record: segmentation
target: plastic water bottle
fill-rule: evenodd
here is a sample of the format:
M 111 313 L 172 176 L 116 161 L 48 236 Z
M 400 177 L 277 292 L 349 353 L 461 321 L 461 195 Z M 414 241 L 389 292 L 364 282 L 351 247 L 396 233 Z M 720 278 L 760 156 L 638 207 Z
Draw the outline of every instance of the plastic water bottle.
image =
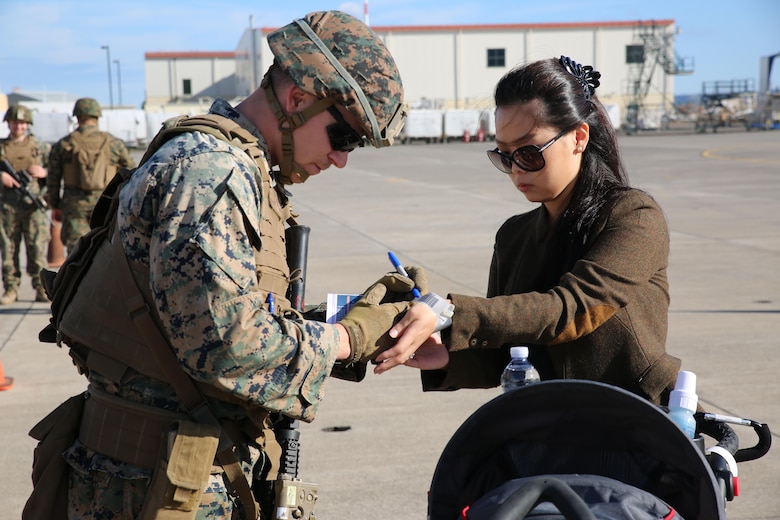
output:
M 510 349 L 511 360 L 505 368 L 501 376 L 501 385 L 505 393 L 529 384 L 535 383 L 540 381 L 540 377 L 538 372 L 528 360 L 529 349 L 525 346 L 515 346 Z
M 694 416 L 697 407 L 698 397 L 696 393 L 696 376 L 693 372 L 687 371 L 679 371 L 674 390 L 670 393 L 669 406 L 669 415 L 688 437 L 692 439 L 695 437 L 696 424 Z

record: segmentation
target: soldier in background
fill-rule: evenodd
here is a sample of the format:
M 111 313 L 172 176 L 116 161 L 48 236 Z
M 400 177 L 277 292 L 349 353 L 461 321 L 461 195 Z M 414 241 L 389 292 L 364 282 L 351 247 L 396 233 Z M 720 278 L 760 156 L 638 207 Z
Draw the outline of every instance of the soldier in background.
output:
M 45 214 L 21 188 L 21 183 L 6 172 L 2 172 L 1 186 L 0 217 L 2 232 L 0 236 L 0 250 L 2 254 L 2 274 L 4 293 L 0 299 L 0 305 L 8 305 L 17 301 L 21 275 L 19 251 L 23 237 L 26 246 L 27 272 L 32 279 L 32 285 L 35 291 L 35 302 L 48 302 L 39 275 L 41 268 L 46 266 L 46 251 L 50 237 L 49 226 Z M 23 175 L 28 174 L 31 180 L 26 187 L 33 196 L 39 197 L 44 189 L 47 173 L 41 145 L 29 132 L 29 128 L 33 121 L 30 109 L 22 105 L 12 105 L 5 114 L 4 120 L 8 125 L 10 134 L 7 138 L 0 140 L 0 159 L 6 159 L 15 171 Z
M 74 104 L 73 115 L 78 119 L 78 128 L 53 146 L 49 159 L 49 172 L 47 186 L 47 197 L 52 210 L 53 221 L 62 221 L 61 239 L 68 251 L 72 251 L 78 239 L 89 231 L 89 220 L 91 213 L 103 190 L 114 176 L 119 167 L 132 167 L 134 162 L 123 142 L 109 133 L 98 130 L 98 118 L 102 116 L 102 111 L 98 102 L 91 98 L 81 98 Z

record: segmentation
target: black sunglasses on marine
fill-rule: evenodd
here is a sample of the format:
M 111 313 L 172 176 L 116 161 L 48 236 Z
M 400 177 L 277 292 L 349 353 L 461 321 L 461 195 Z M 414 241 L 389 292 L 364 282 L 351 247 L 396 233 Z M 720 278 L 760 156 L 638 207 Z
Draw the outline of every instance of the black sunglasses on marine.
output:
M 332 150 L 337 151 L 350 152 L 356 148 L 364 146 L 364 140 L 347 122 L 342 115 L 334 105 L 330 105 L 327 109 L 329 113 L 333 116 L 336 121 L 326 127 Z
M 546 164 L 542 153 L 568 131 L 564 130 L 543 145 L 526 145 L 518 148 L 510 154 L 503 153 L 497 148 L 486 152 L 492 164 L 501 171 L 508 174 L 512 173 L 512 165 L 513 163 L 522 170 L 528 172 L 533 172 L 541 170 Z

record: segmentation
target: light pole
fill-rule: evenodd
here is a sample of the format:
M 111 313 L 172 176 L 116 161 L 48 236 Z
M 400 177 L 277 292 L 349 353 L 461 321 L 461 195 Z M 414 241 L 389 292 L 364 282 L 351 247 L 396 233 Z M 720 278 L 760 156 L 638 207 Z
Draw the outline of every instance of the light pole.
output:
M 117 60 L 113 60 L 116 65 L 117 71 L 118 96 L 118 103 L 121 108 L 122 102 L 122 88 L 121 77 L 120 60 L 116 59 Z
M 107 57 L 108 79 L 109 92 L 110 108 L 113 108 L 112 78 L 111 75 L 111 66 L 110 49 L 108 45 L 104 45 L 100 48 L 106 50 Z

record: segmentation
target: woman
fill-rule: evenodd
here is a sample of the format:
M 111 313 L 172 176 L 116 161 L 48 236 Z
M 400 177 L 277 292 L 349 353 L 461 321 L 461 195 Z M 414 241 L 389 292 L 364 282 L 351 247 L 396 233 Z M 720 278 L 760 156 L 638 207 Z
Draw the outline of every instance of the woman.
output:
M 621 161 L 616 135 L 603 105 L 595 96 L 600 74 L 565 57 L 538 61 L 508 72 L 495 89 L 497 148 L 487 153 L 491 161 L 529 201 L 541 203 L 535 210 L 509 218 L 497 232 L 486 298 L 449 294 L 455 308 L 451 327 L 442 331 L 442 344 L 430 339 L 435 317 L 425 305 L 415 305 L 390 333 L 399 338 L 395 346 L 377 359 L 384 362 L 375 369 L 379 374 L 401 363 L 421 369 L 424 390 L 497 387 L 511 345 L 529 345 L 532 361 L 544 379 L 569 378 L 595 380 L 622 387 L 657 403 L 666 404 L 681 362 L 665 352 L 669 299 L 667 273 L 670 237 L 663 212 L 651 196 L 629 186 Z

